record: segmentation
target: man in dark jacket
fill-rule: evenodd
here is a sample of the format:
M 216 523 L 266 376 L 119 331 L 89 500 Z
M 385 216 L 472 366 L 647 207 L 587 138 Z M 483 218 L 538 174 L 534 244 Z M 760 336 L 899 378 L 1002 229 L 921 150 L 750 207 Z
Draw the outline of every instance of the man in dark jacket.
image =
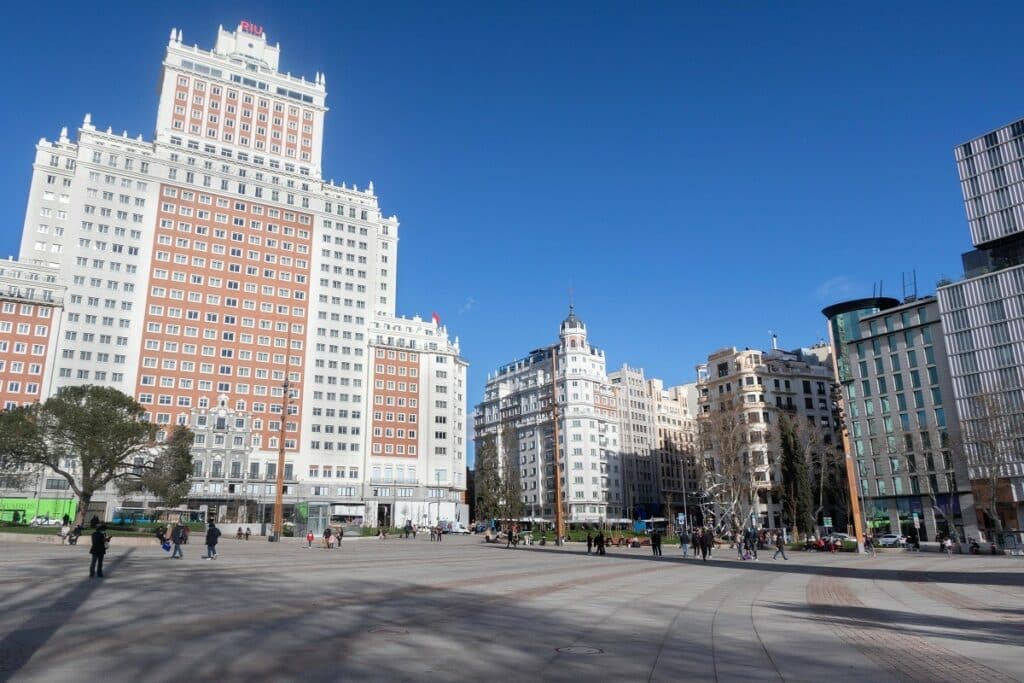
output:
M 171 532 L 171 541 L 173 545 L 173 551 L 170 559 L 183 559 L 183 553 L 181 547 L 183 540 L 185 527 L 180 521 Z
M 103 563 L 105 554 L 110 538 L 106 533 L 106 526 L 100 523 L 97 528 L 91 535 L 91 544 L 90 553 L 92 557 L 90 565 L 90 577 L 97 576 L 101 578 L 104 576 L 103 571 Z
M 219 537 L 221 534 L 220 530 L 215 526 L 214 522 L 210 521 L 208 529 L 206 533 L 206 544 L 208 553 L 205 559 L 216 560 L 216 547 Z
M 652 551 L 653 556 L 662 556 L 661 543 L 661 535 L 659 531 L 655 530 L 651 532 L 650 538 Z
M 596 553 L 599 555 L 605 555 L 605 544 L 606 542 L 604 537 L 603 532 L 599 531 L 596 536 L 594 541 L 596 549 Z
M 776 539 L 776 547 L 777 549 L 773 557 L 773 560 L 777 558 L 780 553 L 782 554 L 784 560 L 788 560 L 785 551 L 785 542 L 784 535 L 782 532 L 778 532 Z

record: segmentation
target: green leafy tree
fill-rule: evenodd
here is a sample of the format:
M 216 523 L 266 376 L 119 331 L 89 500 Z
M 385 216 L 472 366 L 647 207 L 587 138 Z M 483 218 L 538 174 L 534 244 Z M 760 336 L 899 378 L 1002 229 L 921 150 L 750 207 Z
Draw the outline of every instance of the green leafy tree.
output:
M 495 435 L 487 435 L 478 441 L 475 456 L 475 472 L 474 476 L 475 492 L 475 511 L 478 520 L 489 520 L 501 517 L 499 506 L 501 487 L 501 473 L 499 464 L 497 440 Z
M 499 500 L 502 518 L 510 521 L 519 519 L 523 515 L 522 488 L 518 444 L 518 440 L 515 428 L 510 424 L 505 424 L 500 438 L 502 455 L 501 459 L 500 496 Z
M 194 438 L 192 431 L 184 427 L 177 427 L 169 436 L 158 453 L 142 466 L 133 465 L 133 476 L 119 480 L 119 488 L 123 493 L 140 492 L 149 492 L 169 507 L 175 507 L 187 499 L 191 484 L 190 479 L 193 469 L 191 449 Z
M 27 466 L 40 466 L 51 470 L 66 480 L 78 500 L 77 522 L 83 522 L 88 507 L 96 492 L 113 483 L 123 488 L 142 487 L 178 500 L 187 490 L 187 480 L 191 470 L 191 456 L 188 449 L 193 436 L 187 428 L 179 427 L 162 445 L 155 442 L 157 427 L 146 420 L 146 411 L 136 400 L 113 388 L 87 385 L 62 388 L 44 403 L 5 410 L 0 419 L 0 457 Z
M 780 452 L 780 464 L 781 476 L 780 495 L 786 521 L 790 524 L 793 535 L 808 534 L 814 526 L 812 495 L 809 473 L 809 452 L 815 449 L 817 441 L 815 430 L 806 423 L 785 414 L 779 414 L 777 428 Z

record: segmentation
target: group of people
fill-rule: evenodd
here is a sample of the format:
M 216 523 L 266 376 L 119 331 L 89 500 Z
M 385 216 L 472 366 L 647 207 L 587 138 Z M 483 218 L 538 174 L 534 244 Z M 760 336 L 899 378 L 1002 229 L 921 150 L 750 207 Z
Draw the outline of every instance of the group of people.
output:
M 246 527 L 244 531 L 243 531 L 242 527 L 238 527 L 236 534 L 236 540 L 249 540 L 252 533 L 250 528 Z
M 168 559 L 183 559 L 183 552 L 182 547 L 188 543 L 190 535 L 190 528 L 184 523 L 179 520 L 169 532 L 167 526 L 158 526 L 155 532 L 156 538 L 164 550 L 170 550 L 171 554 Z M 208 552 L 202 559 L 213 560 L 217 559 L 217 547 L 221 532 L 211 520 L 205 533 L 205 544 Z
M 324 529 L 322 543 L 324 549 L 340 549 L 345 530 L 341 528 L 334 529 L 330 527 Z M 311 530 L 306 533 L 307 549 L 311 549 L 313 543 L 315 539 L 315 534 Z

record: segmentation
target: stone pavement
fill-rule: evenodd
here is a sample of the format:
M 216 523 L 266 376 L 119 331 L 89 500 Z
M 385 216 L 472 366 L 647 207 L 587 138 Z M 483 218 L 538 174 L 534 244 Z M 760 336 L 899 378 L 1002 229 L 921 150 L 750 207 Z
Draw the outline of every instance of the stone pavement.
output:
M 217 561 L 201 560 L 202 546 L 186 545 L 184 561 L 171 560 L 155 545 L 110 548 L 106 579 L 88 579 L 88 548 L 11 542 L 0 533 L 0 680 L 31 681 L 434 681 L 830 681 L 1024 681 L 1024 560 L 1018 558 L 954 556 L 891 551 L 875 557 L 792 552 L 787 563 L 762 551 L 760 561 L 740 562 L 725 547 L 708 563 L 680 558 L 677 547 L 655 560 L 648 550 L 612 549 L 606 557 L 588 557 L 580 546 L 506 549 L 473 537 L 405 540 L 347 539 L 342 551 L 306 550 L 304 543 L 222 540 Z

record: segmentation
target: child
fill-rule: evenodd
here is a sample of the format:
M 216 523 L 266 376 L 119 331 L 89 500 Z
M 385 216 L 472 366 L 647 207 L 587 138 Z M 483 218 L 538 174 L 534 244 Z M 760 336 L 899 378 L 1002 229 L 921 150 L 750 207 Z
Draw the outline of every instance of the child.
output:
M 312 531 L 309 531 L 306 536 L 307 544 L 307 549 L 311 549 L 311 547 L 315 537 Z

